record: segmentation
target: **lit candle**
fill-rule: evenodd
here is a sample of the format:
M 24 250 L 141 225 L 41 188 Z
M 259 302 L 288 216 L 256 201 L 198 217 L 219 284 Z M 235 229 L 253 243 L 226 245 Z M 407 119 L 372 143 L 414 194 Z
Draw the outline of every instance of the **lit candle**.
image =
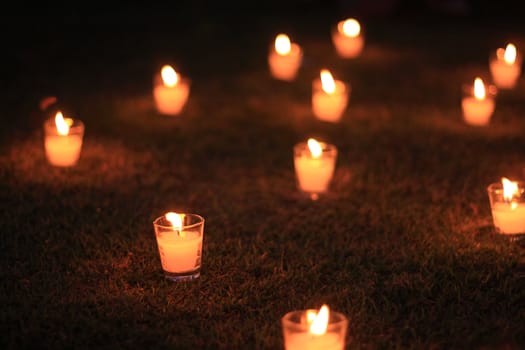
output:
M 180 114 L 187 101 L 190 91 L 190 80 L 183 77 L 178 73 L 169 65 L 164 65 L 161 70 L 160 75 L 156 75 L 153 93 L 157 109 L 159 113 L 167 115 L 176 115 Z
M 310 309 L 306 310 L 291 311 L 284 315 L 281 320 L 283 332 L 285 350 L 341 350 L 345 348 L 345 341 L 348 324 L 348 320 L 343 314 L 336 312 L 330 312 L 328 305 L 323 305 L 318 311 Z
M 487 189 L 489 197 L 494 225 L 496 229 L 499 233 L 512 235 L 519 234 L 525 234 L 525 200 L 524 196 L 525 190 L 524 184 L 520 182 L 513 182 L 506 178 L 502 178 L 502 182 L 490 184 Z
M 204 219 L 200 216 L 196 214 L 179 214 L 170 212 L 158 218 L 153 222 L 162 268 L 166 278 L 174 281 L 189 280 L 200 277 L 202 251 L 202 247 L 204 228 Z
M 294 146 L 294 165 L 299 189 L 304 192 L 310 194 L 312 199 L 317 199 L 318 195 L 327 191 L 334 172 L 337 156 L 337 149 L 334 145 L 323 142 L 319 142 L 311 137 L 307 142 L 300 142 Z
M 515 44 L 509 43 L 505 49 L 499 47 L 496 51 L 496 54 L 491 57 L 490 64 L 490 69 L 494 83 L 499 89 L 510 89 L 514 88 L 521 73 L 521 69 L 522 57 L 518 54 Z
M 474 82 L 473 88 L 468 87 L 469 94 L 463 97 L 462 102 L 463 117 L 466 123 L 477 126 L 483 126 L 488 124 L 495 109 L 495 101 L 493 97 L 494 92 L 492 91 L 487 92 L 487 90 L 481 78 L 477 77 Z
M 301 47 L 297 43 L 292 43 L 286 34 L 280 34 L 276 36 L 275 42 L 268 56 L 268 62 L 271 74 L 274 78 L 285 81 L 291 81 L 295 78 L 302 62 L 303 54 Z
M 77 119 L 68 118 L 64 118 L 62 112 L 58 111 L 54 118 L 50 118 L 44 123 L 45 141 L 45 151 L 48 162 L 54 166 L 65 167 L 73 166 L 77 164 L 81 151 L 83 140 L 84 130 L 84 126 L 83 122 Z
M 343 21 L 338 22 L 337 26 L 332 32 L 332 40 L 337 52 L 340 57 L 347 58 L 355 58 L 361 54 L 364 44 L 364 38 L 361 29 L 360 23 L 356 19 L 350 18 Z
M 312 105 L 313 113 L 318 119 L 329 122 L 338 122 L 341 118 L 347 106 L 349 97 L 350 87 L 349 85 L 339 80 L 335 80 L 329 70 L 323 69 L 320 73 L 320 78 L 314 79 L 312 87 Z

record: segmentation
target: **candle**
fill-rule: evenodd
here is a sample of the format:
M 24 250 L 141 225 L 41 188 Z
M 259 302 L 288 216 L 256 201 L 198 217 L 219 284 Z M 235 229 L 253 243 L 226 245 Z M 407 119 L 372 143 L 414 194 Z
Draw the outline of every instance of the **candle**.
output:
M 497 48 L 495 55 L 492 55 L 490 62 L 490 69 L 494 83 L 499 89 L 510 89 L 514 88 L 521 73 L 521 69 L 522 57 L 518 54 L 515 44 L 509 43 L 504 50 L 503 48 Z
M 350 89 L 350 86 L 339 80 L 335 80 L 329 70 L 323 69 L 320 73 L 320 78 L 314 79 L 312 87 L 312 105 L 313 113 L 318 119 L 329 122 L 337 122 L 341 119 L 342 115 L 347 107 Z
M 200 276 L 201 264 L 204 223 L 204 219 L 200 216 L 196 214 L 181 214 L 170 212 L 158 218 L 153 222 L 162 268 L 167 279 L 174 281 L 179 281 L 196 279 Z
M 345 341 L 348 323 L 347 319 L 343 314 L 336 312 L 330 312 L 328 305 L 323 305 L 319 311 L 313 309 L 293 311 L 289 312 L 283 316 L 281 321 L 283 332 L 285 350 L 341 350 L 345 348 Z
M 310 194 L 310 197 L 314 200 L 318 198 L 318 194 L 326 192 L 333 176 L 337 157 L 337 149 L 334 145 L 323 142 L 319 142 L 311 137 L 305 142 L 300 142 L 294 146 L 294 165 L 299 189 L 304 192 Z
M 54 118 L 49 119 L 44 123 L 45 141 L 44 139 L 45 152 L 48 162 L 52 165 L 62 167 L 69 167 L 77 164 L 81 151 L 83 140 L 84 130 L 84 126 L 83 122 L 77 119 L 68 118 L 64 118 L 62 112 L 58 111 Z
M 268 62 L 271 74 L 274 78 L 285 81 L 290 81 L 294 80 L 300 67 L 302 62 L 303 54 L 301 47 L 297 43 L 292 43 L 286 34 L 280 34 L 276 36 L 275 42 L 268 56 Z
M 153 94 L 157 109 L 159 113 L 167 115 L 176 115 L 180 114 L 187 101 L 190 90 L 190 80 L 181 76 L 169 65 L 164 65 L 161 70 L 160 75 L 156 75 Z
M 340 57 L 347 58 L 355 58 L 361 54 L 364 44 L 364 38 L 361 29 L 360 23 L 356 19 L 350 18 L 343 21 L 340 21 L 332 32 L 332 40 L 337 52 Z
M 502 178 L 501 183 L 493 183 L 489 185 L 487 189 L 489 197 L 494 225 L 497 231 L 501 234 L 513 235 L 520 234 L 525 234 L 525 187 L 523 182 L 513 182 L 506 178 Z
M 488 124 L 495 109 L 495 101 L 493 95 L 496 93 L 490 89 L 488 94 L 484 84 L 481 78 L 477 77 L 474 82 L 473 88 L 467 86 L 469 94 L 463 97 L 462 102 L 463 117 L 466 123 L 477 126 L 483 126 Z

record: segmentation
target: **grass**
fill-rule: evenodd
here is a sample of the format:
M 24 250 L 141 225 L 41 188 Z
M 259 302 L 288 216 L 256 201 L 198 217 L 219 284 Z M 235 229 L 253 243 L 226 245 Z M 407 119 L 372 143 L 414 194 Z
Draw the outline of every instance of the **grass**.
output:
M 1 269 L 0 302 L 1 348 L 38 348 L 282 349 L 280 318 L 288 311 L 329 305 L 349 318 L 347 349 L 520 349 L 525 345 L 525 245 L 494 233 L 486 187 L 502 177 L 521 178 L 525 177 L 524 80 L 515 90 L 500 92 L 490 127 L 476 128 L 463 123 L 459 107 L 460 85 L 487 71 L 485 53 L 511 35 L 524 48 L 525 34 L 507 27 L 499 33 L 476 23 L 430 24 L 423 28 L 410 23 L 377 23 L 371 27 L 363 56 L 349 63 L 336 57 L 327 36 L 310 34 L 325 21 L 309 27 L 300 21 L 295 30 L 310 28 L 307 36 L 297 35 L 308 56 L 297 80 L 289 84 L 272 80 L 265 63 L 266 45 L 243 34 L 240 44 L 222 40 L 212 58 L 195 45 L 195 53 L 178 53 L 194 77 L 190 99 L 182 115 L 174 118 L 156 114 L 151 96 L 149 74 L 157 59 L 171 53 L 158 51 L 167 38 L 155 39 L 151 32 L 137 38 L 138 49 L 125 51 L 113 36 L 115 50 L 98 59 L 65 60 L 63 71 L 51 84 L 43 72 L 25 99 L 21 96 L 32 72 L 21 72 L 9 96 L 20 103 L 3 116 L 0 162 Z M 177 284 L 164 281 L 151 222 L 169 210 L 200 213 L 206 219 L 202 276 L 194 282 Z M 39 96 L 56 91 L 60 106 L 85 122 L 86 132 L 80 163 L 72 169 L 55 169 L 46 163 L 40 123 L 46 116 L 36 108 Z M 339 148 L 337 167 L 329 192 L 317 201 L 307 200 L 296 188 L 292 154 L 292 145 L 310 136 L 324 137 Z M 352 83 L 350 106 L 338 125 L 317 122 L 309 109 L 311 81 L 323 64 L 332 67 L 336 76 Z M 261 20 L 253 36 L 268 42 L 276 29 Z M 23 59 L 53 66 L 51 77 L 61 65 L 21 55 Z M 212 22 L 195 37 L 210 35 L 215 27 Z M 48 52 L 44 44 L 22 52 Z M 222 39 L 230 34 L 226 29 L 218 34 Z M 18 121 L 6 121 L 15 114 Z

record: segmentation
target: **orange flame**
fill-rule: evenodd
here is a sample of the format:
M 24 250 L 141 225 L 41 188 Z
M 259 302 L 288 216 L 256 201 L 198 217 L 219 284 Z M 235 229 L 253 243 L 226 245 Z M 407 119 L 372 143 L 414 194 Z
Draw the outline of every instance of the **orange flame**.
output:
M 62 112 L 58 111 L 55 116 L 55 122 L 58 134 L 61 135 L 68 135 L 70 127 L 68 118 L 64 119 Z
M 322 152 L 322 148 L 319 142 L 316 140 L 312 138 L 309 138 L 307 142 L 307 144 L 313 158 L 318 158 L 321 156 Z
M 288 55 L 291 51 L 291 43 L 289 37 L 285 34 L 278 34 L 275 40 L 275 48 L 276 52 L 280 55 Z
M 323 91 L 324 91 L 329 94 L 333 94 L 335 92 L 336 88 L 335 82 L 332 75 L 329 70 L 325 69 L 322 69 L 320 73 L 321 80 L 322 86 Z
M 310 325 L 310 333 L 317 335 L 320 335 L 325 334 L 328 326 L 329 316 L 329 308 L 326 304 L 321 307 L 319 311 L 313 318 L 313 320 Z M 307 318 L 312 318 L 312 316 L 307 315 Z
M 519 194 L 518 183 L 516 182 L 511 181 L 508 179 L 503 177 L 502 179 L 503 189 L 503 197 L 505 201 L 511 202 L 511 209 L 513 210 L 517 207 L 517 203 L 513 200 L 514 196 Z
M 174 212 L 169 212 L 165 214 L 165 218 L 170 222 L 172 226 L 175 231 L 178 231 L 180 236 L 184 236 L 182 229 L 183 214 L 178 214 Z
M 351 18 L 346 20 L 339 26 L 338 25 L 338 30 L 343 34 L 348 37 L 352 37 L 352 38 L 356 37 L 360 34 L 361 28 L 360 23 L 355 19 Z
M 481 100 L 485 99 L 486 95 L 486 92 L 484 84 L 481 78 L 477 77 L 474 82 L 474 96 L 477 100 Z
M 161 75 L 165 86 L 169 87 L 173 87 L 178 83 L 179 79 L 179 77 L 176 71 L 169 65 L 164 65 L 161 70 Z
M 510 43 L 506 46 L 506 48 L 504 54 L 504 59 L 507 64 L 514 64 L 516 60 L 517 55 L 517 51 L 516 46 Z

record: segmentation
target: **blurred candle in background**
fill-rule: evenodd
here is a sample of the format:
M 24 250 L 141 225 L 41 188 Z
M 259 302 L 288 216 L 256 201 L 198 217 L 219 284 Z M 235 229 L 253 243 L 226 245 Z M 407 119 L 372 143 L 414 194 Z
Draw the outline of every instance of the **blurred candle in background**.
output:
M 190 79 L 184 78 L 169 65 L 164 65 L 161 70 L 160 74 L 155 75 L 153 94 L 157 109 L 159 113 L 167 115 L 176 115 L 180 114 L 187 101 L 190 90 Z
M 487 89 L 481 78 L 476 77 L 473 86 L 466 86 L 464 89 L 465 95 L 462 100 L 462 109 L 465 122 L 471 125 L 480 126 L 488 125 L 495 108 L 495 100 L 493 96 L 496 91 L 487 91 Z
M 332 40 L 338 54 L 341 58 L 354 58 L 360 55 L 364 46 L 364 38 L 362 32 L 360 23 L 356 19 L 350 18 L 343 21 L 339 21 L 332 33 Z
M 338 122 L 347 107 L 350 89 L 350 86 L 339 80 L 335 80 L 329 70 L 323 69 L 320 73 L 320 78 L 314 79 L 312 87 L 312 104 L 313 114 L 320 120 L 331 122 Z
M 318 195 L 327 191 L 335 170 L 337 155 L 337 149 L 334 145 L 323 142 L 318 142 L 315 138 L 310 138 L 305 142 L 300 142 L 294 146 L 294 165 L 299 189 L 304 192 L 309 194 L 312 199 L 317 199 Z
M 519 54 L 515 45 L 509 42 L 505 49 L 501 48 L 497 48 L 495 55 L 492 55 L 490 62 L 490 69 L 494 83 L 499 89 L 511 89 L 515 87 L 520 76 L 522 60 L 521 55 Z
M 83 122 L 77 119 L 68 118 L 64 118 L 63 113 L 58 110 L 54 118 L 50 118 L 44 123 L 45 141 L 45 151 L 48 162 L 52 165 L 62 167 L 67 167 L 76 165 L 80 156 L 83 140 L 84 130 L 84 126 Z
M 286 34 L 278 34 L 268 56 L 268 62 L 271 74 L 274 78 L 285 81 L 290 81 L 294 80 L 302 63 L 303 53 L 301 48 L 297 43 L 292 43 Z

